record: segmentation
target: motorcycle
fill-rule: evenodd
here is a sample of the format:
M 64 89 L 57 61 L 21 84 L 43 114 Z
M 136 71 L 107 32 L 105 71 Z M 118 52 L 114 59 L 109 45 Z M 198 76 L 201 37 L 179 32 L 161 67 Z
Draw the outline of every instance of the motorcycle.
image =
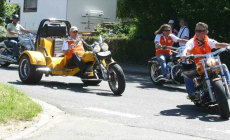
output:
M 13 46 L 12 46 L 9 44 L 9 40 L 5 40 L 5 41 L 0 42 L 0 66 L 5 67 L 7 67 L 11 64 L 16 64 L 18 63 L 16 58 L 13 57 Z M 34 44 L 35 38 L 35 34 L 29 33 L 30 34 L 20 33 L 18 38 L 19 50 L 19 54 L 26 50 L 34 50 L 35 48 L 35 42 Z
M 156 56 L 151 58 L 148 62 L 149 66 L 150 76 L 151 81 L 156 85 L 161 85 L 165 83 L 171 83 L 182 84 L 184 83 L 184 79 L 181 74 L 182 74 L 181 70 L 181 66 L 179 62 L 181 53 L 182 53 L 183 49 L 183 47 L 178 47 L 166 46 L 162 46 L 158 49 L 165 50 L 171 49 L 172 55 L 171 53 L 170 59 L 171 61 L 166 60 L 167 68 L 169 71 L 170 76 L 169 78 L 165 78 L 162 74 L 162 71 L 161 66 L 159 61 L 158 61 Z
M 226 119 L 228 120 L 230 115 L 229 108 L 228 100 L 226 100 L 230 97 L 229 90 L 226 79 L 223 69 L 227 68 L 227 66 L 226 65 L 221 63 L 220 59 L 219 54 L 225 51 L 230 49 L 229 45 L 228 48 L 222 48 L 213 52 L 207 54 L 186 56 L 186 58 L 184 62 L 182 62 L 182 72 L 185 77 L 193 79 L 193 81 L 195 85 L 196 92 L 195 93 L 195 97 L 192 99 L 190 98 L 193 103 L 197 106 L 201 107 L 205 107 L 218 106 L 219 111 L 221 118 Z M 196 58 L 203 58 L 196 64 L 193 59 L 198 59 Z

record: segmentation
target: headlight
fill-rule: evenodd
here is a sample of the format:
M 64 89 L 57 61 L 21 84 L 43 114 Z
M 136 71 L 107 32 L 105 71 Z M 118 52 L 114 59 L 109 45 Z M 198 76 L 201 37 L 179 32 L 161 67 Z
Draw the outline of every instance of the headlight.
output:
M 214 67 L 216 64 L 216 60 L 212 57 L 211 57 L 207 59 L 207 65 L 210 67 Z
M 108 51 L 109 46 L 108 45 L 107 43 L 102 43 L 104 44 L 101 44 L 102 51 Z
M 96 52 L 100 52 L 101 48 L 98 44 L 94 47 L 94 51 Z

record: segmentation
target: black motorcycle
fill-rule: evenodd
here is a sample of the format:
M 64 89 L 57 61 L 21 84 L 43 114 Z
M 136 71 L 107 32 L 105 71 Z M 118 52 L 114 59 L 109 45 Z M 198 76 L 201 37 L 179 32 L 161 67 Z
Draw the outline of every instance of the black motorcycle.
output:
M 0 43 L 0 66 L 4 67 L 8 67 L 11 64 L 16 64 L 18 63 L 16 58 L 13 57 L 13 46 L 10 45 L 10 41 L 9 40 L 5 40 L 1 42 Z M 28 50 L 34 50 L 35 48 L 35 42 L 34 44 L 35 38 L 35 34 L 29 33 L 30 34 L 20 33 L 18 38 L 19 50 L 20 55 L 23 51 Z
M 192 79 L 195 85 L 196 92 L 193 98 L 190 97 L 191 101 L 197 106 L 202 107 L 212 107 L 217 106 L 219 110 L 220 116 L 224 119 L 229 119 L 230 113 L 229 109 L 228 98 L 230 97 L 229 90 L 224 73 L 223 69 L 227 69 L 226 65 L 221 63 L 220 59 L 219 54 L 225 51 L 230 49 L 230 45 L 228 48 L 223 48 L 207 54 L 199 55 L 187 56 L 186 60 L 182 63 L 182 72 L 185 77 Z M 196 64 L 193 60 L 196 58 L 203 58 Z
M 150 74 L 151 81 L 156 85 L 161 85 L 165 83 L 173 83 L 180 84 L 184 83 L 184 79 L 181 74 L 182 74 L 181 70 L 181 66 L 179 62 L 181 53 L 182 53 L 183 49 L 183 47 L 178 47 L 166 46 L 162 46 L 158 49 L 160 49 L 164 50 L 171 49 L 172 54 L 171 55 L 170 61 L 168 60 L 166 60 L 167 68 L 168 69 L 170 73 L 170 77 L 169 78 L 165 78 L 162 74 L 162 71 L 161 66 L 159 61 L 158 61 L 156 56 L 153 57 L 148 61 Z

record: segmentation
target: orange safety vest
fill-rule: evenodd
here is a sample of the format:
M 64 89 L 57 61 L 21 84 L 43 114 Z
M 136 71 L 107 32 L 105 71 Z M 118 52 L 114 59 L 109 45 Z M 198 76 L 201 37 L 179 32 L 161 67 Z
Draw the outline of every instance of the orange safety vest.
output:
M 84 49 L 82 41 L 79 41 L 78 44 L 75 45 L 73 49 L 69 51 L 69 52 L 66 56 L 67 61 L 70 61 L 68 60 L 72 57 L 73 53 L 77 53 L 81 58 L 83 56 L 85 52 Z M 68 47 L 75 42 L 73 41 L 75 40 L 72 40 L 68 41 Z
M 205 35 L 204 40 L 204 45 L 200 47 L 199 48 L 198 41 L 196 39 L 196 34 L 194 37 L 194 47 L 189 53 L 194 55 L 199 54 L 204 54 L 211 53 L 211 48 L 208 44 L 208 37 L 209 36 Z M 202 59 L 204 58 L 196 58 L 194 59 L 195 63 L 197 63 Z
M 171 36 L 167 36 L 169 37 L 165 40 L 163 34 L 160 39 L 160 44 L 163 46 L 172 46 L 173 44 L 173 40 Z M 168 50 L 163 50 L 156 48 L 156 56 L 158 56 L 160 54 L 170 54 L 171 52 L 171 47 L 170 50 L 166 49 Z

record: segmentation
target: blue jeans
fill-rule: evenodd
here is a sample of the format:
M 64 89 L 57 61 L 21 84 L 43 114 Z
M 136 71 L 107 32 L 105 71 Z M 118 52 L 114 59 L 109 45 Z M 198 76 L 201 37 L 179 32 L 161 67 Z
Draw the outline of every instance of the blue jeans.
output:
M 19 52 L 19 47 L 18 49 L 19 46 L 17 41 L 13 40 L 9 40 L 9 42 L 8 42 L 11 47 L 12 45 L 13 49 L 13 55 L 14 57 L 18 57 L 20 55 Z
M 188 94 L 191 94 L 195 92 L 195 86 L 192 79 L 184 77 L 185 87 L 186 85 L 186 90 Z M 224 64 L 222 64 L 223 68 L 223 71 L 227 81 L 227 84 L 230 85 L 230 76 L 229 71 L 226 65 Z
M 159 54 L 157 57 L 157 59 L 160 63 L 162 71 L 162 74 L 165 75 L 169 73 L 168 68 L 167 70 L 166 60 L 170 60 L 170 54 Z

